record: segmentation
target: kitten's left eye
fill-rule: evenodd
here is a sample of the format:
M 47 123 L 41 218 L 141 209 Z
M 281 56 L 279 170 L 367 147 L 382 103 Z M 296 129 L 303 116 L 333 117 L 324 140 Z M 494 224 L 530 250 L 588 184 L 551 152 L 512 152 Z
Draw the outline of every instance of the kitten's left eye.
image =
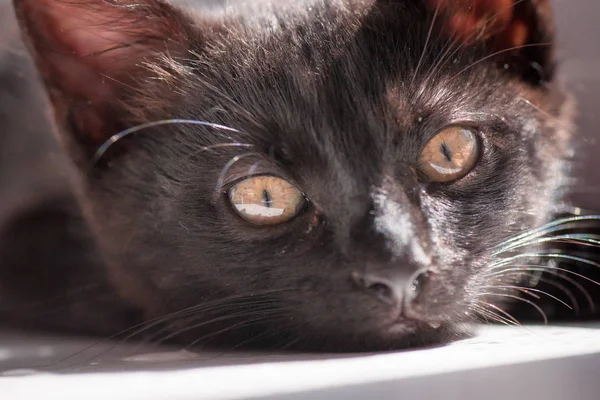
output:
M 245 180 L 237 184 L 230 189 L 228 193 L 228 198 L 234 209 L 241 217 L 252 224 L 261 225 L 274 225 L 286 222 L 300 213 L 304 208 L 306 201 L 304 194 L 297 188 L 286 180 L 272 176 L 257 176 Z
M 475 166 L 479 158 L 481 150 L 480 142 L 475 133 L 471 130 L 467 128 L 457 126 L 453 126 L 445 129 L 440 132 L 427 143 L 421 153 L 418 160 L 418 166 L 419 172 L 432 182 L 444 183 L 453 181 L 461 178 L 467 175 Z

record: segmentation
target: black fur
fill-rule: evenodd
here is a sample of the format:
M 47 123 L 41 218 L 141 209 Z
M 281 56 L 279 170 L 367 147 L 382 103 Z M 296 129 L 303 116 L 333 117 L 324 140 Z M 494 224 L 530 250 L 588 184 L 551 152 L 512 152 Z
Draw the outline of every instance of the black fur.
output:
M 111 281 L 124 302 L 140 308 L 147 320 L 192 307 L 193 313 L 176 315 L 164 320 L 172 335 L 189 342 L 213 341 L 240 344 L 250 341 L 308 349 L 345 350 L 390 349 L 457 338 L 459 323 L 471 321 L 490 281 L 486 268 L 497 259 L 492 249 L 508 238 L 549 221 L 561 208 L 569 141 L 570 103 L 555 82 L 551 47 L 546 42 L 553 33 L 542 24 L 533 24 L 529 45 L 537 50 L 502 52 L 495 57 L 486 42 L 459 45 L 442 29 L 431 29 L 436 10 L 423 1 L 319 0 L 304 4 L 275 3 L 271 9 L 252 12 L 240 6 L 238 15 L 195 17 L 150 0 L 134 14 L 114 1 L 79 1 L 72 12 L 97 12 L 120 39 L 112 65 L 109 51 L 80 57 L 68 52 L 43 16 L 31 12 L 32 7 L 53 7 L 40 0 L 16 0 L 16 5 L 28 44 L 52 98 L 62 139 L 81 172 L 76 190 Z M 231 211 L 223 191 L 252 171 L 284 177 L 302 189 L 311 203 L 307 210 L 289 223 L 273 227 L 250 226 Z M 485 151 L 470 175 L 450 184 L 423 183 L 413 170 L 422 147 L 442 128 L 458 123 L 476 130 Z M 403 314 L 357 288 L 350 275 L 354 270 L 380 274 L 400 270 L 408 276 L 425 269 L 430 271 L 412 307 Z M 111 147 L 90 171 L 87 164 L 103 141 L 118 131 L 141 123 L 172 118 L 208 121 L 238 130 L 234 131 L 188 124 L 161 125 L 132 134 Z M 206 148 L 222 143 L 239 143 L 243 146 Z M 82 87 L 107 89 L 108 97 Z

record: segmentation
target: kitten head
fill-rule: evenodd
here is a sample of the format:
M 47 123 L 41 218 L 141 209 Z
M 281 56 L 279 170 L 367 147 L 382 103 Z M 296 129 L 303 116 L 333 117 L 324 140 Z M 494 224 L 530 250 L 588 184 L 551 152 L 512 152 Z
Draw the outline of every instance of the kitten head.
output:
M 274 344 L 339 350 L 398 347 L 435 340 L 451 333 L 454 323 L 470 320 L 477 311 L 487 315 L 481 295 L 492 292 L 496 246 L 510 237 L 544 222 L 553 212 L 568 144 L 563 97 L 555 85 L 549 5 L 544 1 L 317 0 L 301 5 L 279 4 L 261 12 L 217 15 L 181 10 L 157 0 L 14 1 L 32 53 L 48 89 L 62 140 L 82 172 L 79 190 L 83 206 L 103 250 L 114 281 L 123 295 L 154 316 L 186 310 L 166 319 L 173 329 L 199 341 L 211 339 L 264 340 Z

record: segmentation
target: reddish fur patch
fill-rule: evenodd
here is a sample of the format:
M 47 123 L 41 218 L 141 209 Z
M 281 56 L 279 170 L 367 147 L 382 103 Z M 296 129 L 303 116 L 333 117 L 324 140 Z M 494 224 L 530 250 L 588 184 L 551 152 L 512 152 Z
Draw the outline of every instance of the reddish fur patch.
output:
M 495 49 L 499 51 L 519 47 L 528 43 L 531 37 L 530 31 L 533 26 L 532 16 L 523 12 L 524 1 L 520 0 L 427 0 L 431 7 L 437 8 L 441 13 L 445 14 L 449 22 L 445 27 L 449 34 L 466 44 L 478 41 L 488 41 L 492 43 Z M 538 6 L 549 7 L 549 0 L 530 0 Z
M 70 1 L 48 0 L 21 0 L 15 2 L 17 13 L 24 27 L 37 64 L 49 89 L 59 125 L 64 125 L 67 117 L 79 141 L 93 147 L 103 142 L 118 131 L 114 107 L 134 85 L 133 79 L 139 79 L 153 74 L 146 66 L 166 54 L 177 55 L 186 51 L 182 48 L 189 25 L 185 17 L 163 2 L 152 0 L 138 0 L 134 3 L 120 0 L 90 0 Z

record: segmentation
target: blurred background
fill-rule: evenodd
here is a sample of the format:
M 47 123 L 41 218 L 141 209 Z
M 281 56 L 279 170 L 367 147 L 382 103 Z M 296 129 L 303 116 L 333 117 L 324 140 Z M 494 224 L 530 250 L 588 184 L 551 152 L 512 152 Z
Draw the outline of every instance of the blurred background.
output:
M 600 119 L 600 0 L 553 0 L 558 33 L 559 47 L 559 59 L 561 63 L 561 75 L 564 82 L 576 95 L 579 103 L 578 130 L 578 143 L 580 150 L 575 161 L 575 176 L 579 178 L 579 182 L 573 189 L 571 196 L 575 205 L 586 208 L 595 209 L 600 209 L 600 131 L 598 126 Z

